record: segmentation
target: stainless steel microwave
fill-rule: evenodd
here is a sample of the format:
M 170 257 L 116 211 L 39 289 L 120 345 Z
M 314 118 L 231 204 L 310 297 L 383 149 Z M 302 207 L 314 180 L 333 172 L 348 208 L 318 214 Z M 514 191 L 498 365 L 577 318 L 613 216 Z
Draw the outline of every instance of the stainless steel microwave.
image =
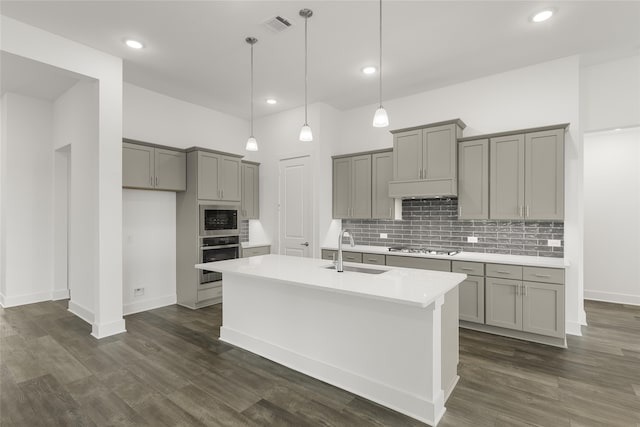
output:
M 200 227 L 200 237 L 210 236 L 235 235 L 239 235 L 238 212 L 238 207 L 231 205 L 200 205 L 200 213 L 199 217 Z

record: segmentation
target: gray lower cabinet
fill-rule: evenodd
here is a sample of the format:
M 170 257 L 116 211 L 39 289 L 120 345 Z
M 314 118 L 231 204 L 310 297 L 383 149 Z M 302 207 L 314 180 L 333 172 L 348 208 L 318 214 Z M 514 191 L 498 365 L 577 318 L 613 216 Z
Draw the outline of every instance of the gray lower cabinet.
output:
M 379 254 L 363 253 L 362 256 L 363 260 L 361 261 L 366 264 L 381 265 L 386 265 L 386 259 L 385 255 Z
M 473 141 L 466 141 L 458 143 L 458 219 L 489 219 L 489 139 L 482 139 Z
M 509 329 L 522 330 L 522 300 L 520 295 L 521 281 L 488 277 L 486 280 L 486 324 Z
M 467 276 L 467 279 L 462 282 L 459 286 L 459 316 L 460 320 L 477 323 L 485 323 L 485 278 L 477 276 Z
M 388 186 L 393 177 L 393 150 L 372 154 L 372 189 L 371 212 L 371 218 L 376 219 L 394 219 L 394 214 L 395 200 L 389 197 L 389 191 Z
M 241 164 L 241 196 L 240 215 L 241 219 L 259 219 L 259 164 L 257 163 L 242 161 Z
M 241 163 L 240 156 L 236 156 L 201 150 L 197 150 L 197 156 L 198 184 L 198 199 L 204 200 L 241 202 Z
M 343 262 L 350 262 L 363 263 L 363 255 L 361 252 L 343 251 Z M 329 260 L 337 260 L 338 256 L 336 250 L 332 250 L 322 249 L 322 259 Z
M 123 167 L 122 186 L 126 188 L 134 188 L 173 191 L 186 191 L 186 154 L 180 151 L 126 142 L 123 145 Z
M 333 159 L 333 218 L 371 218 L 371 154 L 357 156 L 339 157 Z
M 451 261 L 438 259 L 425 258 L 391 255 L 386 255 L 386 265 L 392 266 L 423 269 L 440 271 L 451 272 Z
M 490 197 L 489 218 L 494 219 L 524 219 L 547 220 L 563 220 L 564 214 L 564 128 L 529 133 L 496 137 L 490 139 Z
M 242 248 L 241 251 L 241 256 L 242 258 L 246 258 L 250 257 L 270 254 L 270 245 L 266 245 L 264 246 L 259 246 L 247 248 Z

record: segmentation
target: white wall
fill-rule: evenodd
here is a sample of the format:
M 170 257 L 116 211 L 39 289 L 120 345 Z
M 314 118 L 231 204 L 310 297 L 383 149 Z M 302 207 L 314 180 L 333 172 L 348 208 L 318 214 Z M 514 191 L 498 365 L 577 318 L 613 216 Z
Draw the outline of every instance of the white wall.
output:
M 4 209 L 3 223 L 4 262 L 1 302 L 6 307 L 52 299 L 53 267 L 53 153 L 51 149 L 53 110 L 51 102 L 7 92 L 3 105 L 3 129 L 2 158 L 7 160 L 2 162 L 4 187 L 1 196 Z
M 581 105 L 585 132 L 604 130 L 640 125 L 640 54 L 590 66 L 583 67 L 581 74 L 582 81 L 581 92 Z
M 123 255 L 124 259 L 123 272 L 123 293 L 124 313 L 128 314 L 176 303 L 176 200 L 175 193 L 161 191 L 125 190 L 123 192 L 123 240 L 124 244 Z M 144 288 L 144 295 L 134 296 L 134 288 Z
M 602 132 L 585 135 L 585 298 L 619 303 L 640 305 L 640 127 L 617 131 Z
M 70 147 L 71 181 L 69 191 L 69 242 L 68 279 L 70 294 L 69 310 L 90 323 L 94 323 L 96 314 L 96 291 L 99 285 L 98 182 L 98 83 L 90 81 L 81 81 L 58 98 L 54 104 L 53 149 Z
M 125 323 L 122 317 L 122 207 L 121 186 L 122 164 L 122 60 L 86 46 L 0 15 L 1 26 L 0 49 L 7 52 L 92 78 L 98 81 L 98 106 L 96 114 L 98 123 L 97 148 L 97 165 L 98 182 L 96 198 L 86 201 L 97 205 L 97 246 L 84 248 L 93 252 L 96 258 L 98 279 L 94 297 L 95 317 L 92 326 L 92 335 L 100 338 L 125 331 Z

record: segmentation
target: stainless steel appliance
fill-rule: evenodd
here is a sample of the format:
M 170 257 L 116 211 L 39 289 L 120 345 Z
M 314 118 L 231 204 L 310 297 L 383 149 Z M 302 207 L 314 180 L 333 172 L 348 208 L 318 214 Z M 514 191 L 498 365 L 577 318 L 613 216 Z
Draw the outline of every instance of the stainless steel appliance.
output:
M 214 236 L 218 236 L 239 235 L 238 212 L 238 207 L 232 205 L 228 206 L 220 205 L 200 205 L 200 213 L 199 217 L 200 225 L 199 237 Z
M 205 237 L 200 238 L 200 263 L 205 263 L 225 260 L 239 258 L 239 248 L 240 250 L 239 235 L 233 236 Z M 222 274 L 218 272 L 205 270 L 200 270 L 200 284 L 203 285 L 222 280 Z
M 420 254 L 443 255 L 455 255 L 462 250 L 458 248 L 434 248 L 415 246 L 394 246 L 389 248 L 389 252 L 415 253 Z

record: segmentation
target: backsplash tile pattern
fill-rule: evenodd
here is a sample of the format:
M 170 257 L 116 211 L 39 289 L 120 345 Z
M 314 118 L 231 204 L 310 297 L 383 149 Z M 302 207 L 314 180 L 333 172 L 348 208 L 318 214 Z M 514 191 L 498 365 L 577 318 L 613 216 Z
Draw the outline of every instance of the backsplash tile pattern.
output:
M 403 200 L 403 220 L 343 220 L 343 227 L 351 229 L 357 244 L 376 246 L 415 245 L 439 248 L 448 247 L 461 248 L 465 251 L 474 252 L 554 257 L 564 257 L 564 247 L 547 247 L 547 239 L 558 239 L 564 244 L 564 223 L 559 221 L 515 221 L 493 220 L 457 220 L 458 199 L 430 199 L 428 200 Z M 467 236 L 478 236 L 478 243 L 467 243 Z M 380 239 L 380 233 L 387 233 L 388 239 Z
M 240 242 L 248 242 L 249 240 L 249 220 L 240 220 Z

